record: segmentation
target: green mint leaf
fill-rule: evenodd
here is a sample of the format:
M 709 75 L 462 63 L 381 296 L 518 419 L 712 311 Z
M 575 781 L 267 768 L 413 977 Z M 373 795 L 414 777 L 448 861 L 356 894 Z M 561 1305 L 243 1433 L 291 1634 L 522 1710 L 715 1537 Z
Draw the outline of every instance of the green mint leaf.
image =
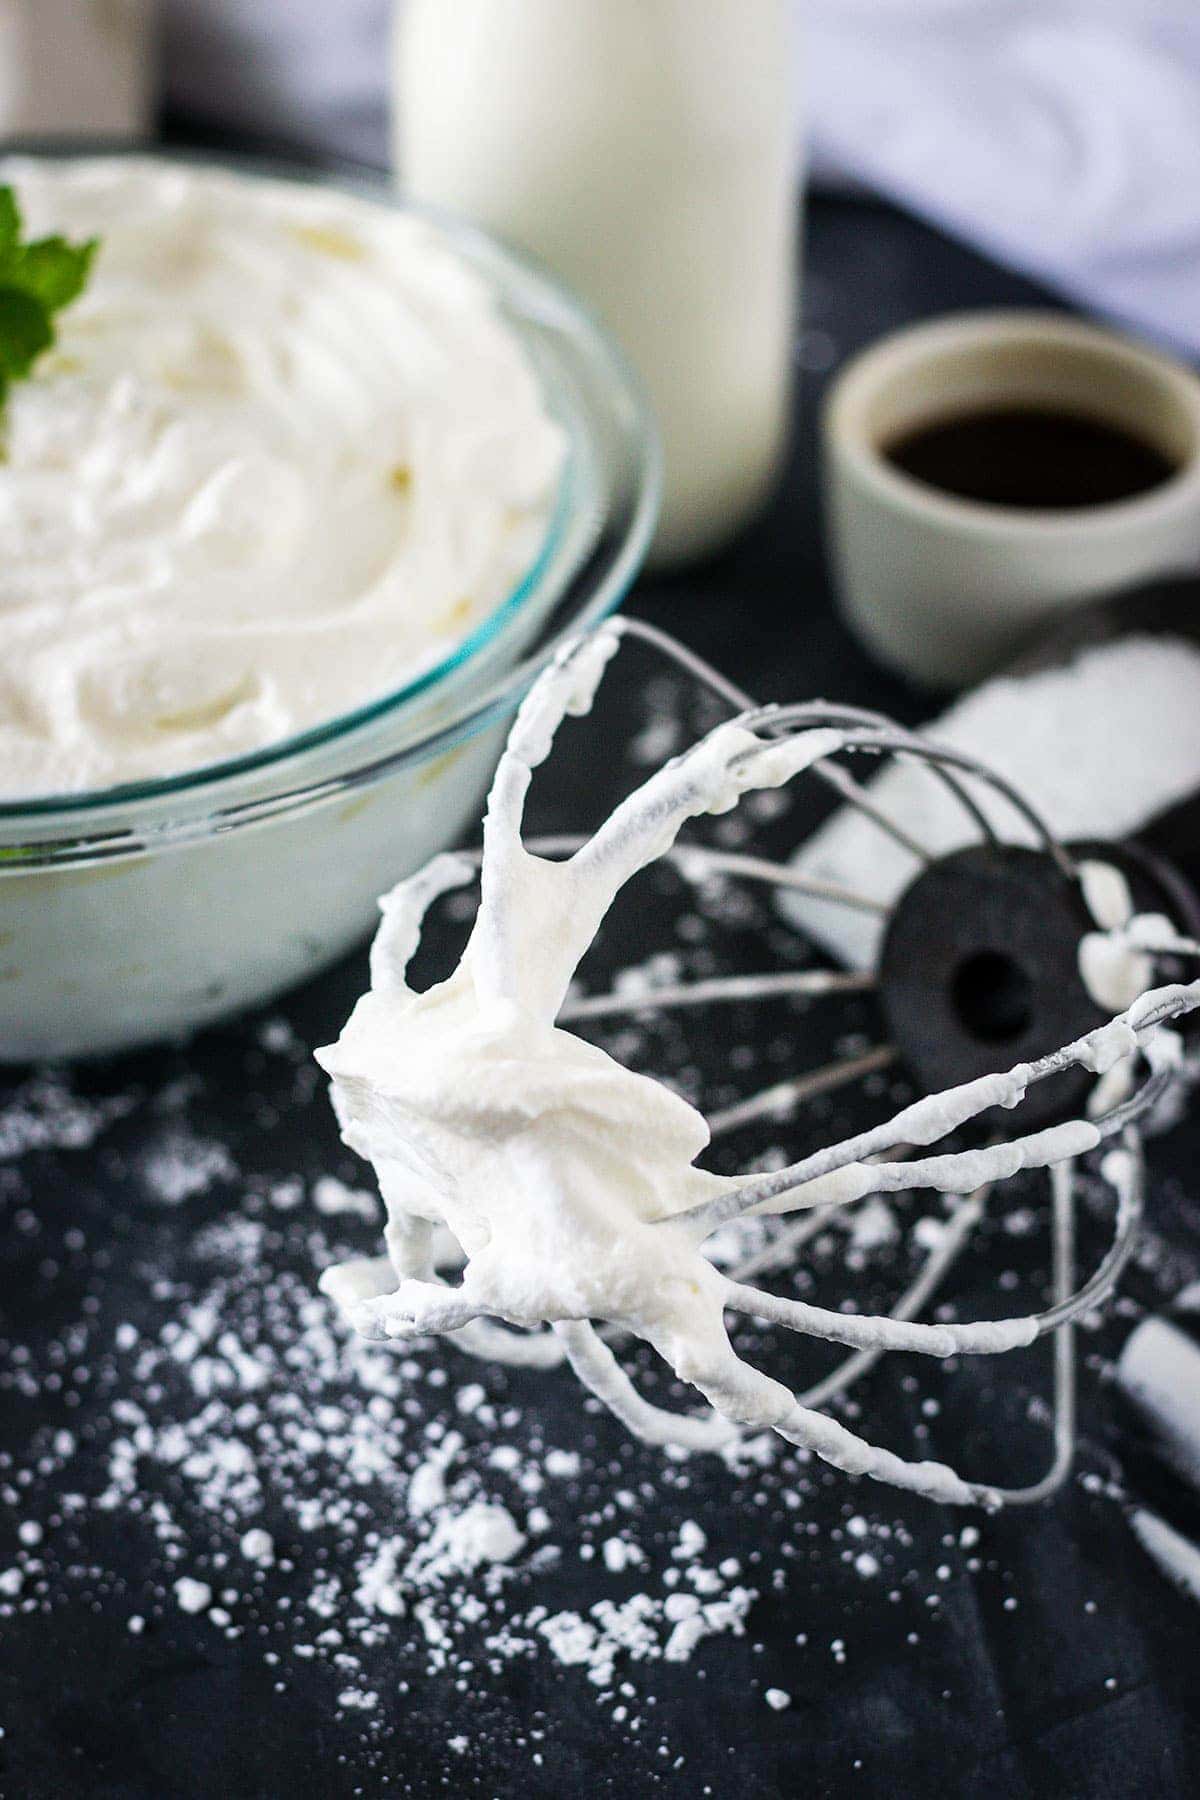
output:
M 75 300 L 84 288 L 98 245 L 96 239 L 74 245 L 58 234 L 26 243 L 21 242 L 22 218 L 13 188 L 0 184 L 0 404 L 1 408 L 11 382 L 28 376 L 37 358 L 55 342 L 54 314 Z
M 5 254 L 15 247 L 19 239 L 21 227 L 21 217 L 14 193 L 10 186 L 4 185 L 0 187 L 0 255 Z
M 9 381 L 27 376 L 36 358 L 54 342 L 54 333 L 49 311 L 37 298 L 18 288 L 0 285 L 0 368 Z
M 6 259 L 0 259 L 0 278 L 8 285 L 20 288 L 39 300 L 49 311 L 55 311 L 71 303 L 83 290 L 99 241 L 94 239 L 75 246 L 60 236 L 52 236 L 20 247 Z

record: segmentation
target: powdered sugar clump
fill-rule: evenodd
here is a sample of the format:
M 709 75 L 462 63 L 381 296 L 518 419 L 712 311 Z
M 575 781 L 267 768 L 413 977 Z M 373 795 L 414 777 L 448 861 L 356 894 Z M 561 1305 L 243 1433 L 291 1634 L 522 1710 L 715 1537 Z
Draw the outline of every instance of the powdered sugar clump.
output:
M 31 1077 L 8 1092 L 0 1113 L 0 1163 L 16 1159 L 34 1150 L 88 1150 L 112 1122 L 130 1112 L 136 1104 L 135 1096 L 119 1094 L 95 1101 L 80 1099 L 60 1076 L 51 1072 Z
M 185 1576 L 177 1579 L 174 1584 L 175 1596 L 179 1606 L 185 1613 L 194 1614 L 202 1612 L 208 1608 L 212 1600 L 212 1590 L 208 1584 L 190 1577 Z
M 222 1143 L 201 1138 L 186 1130 L 174 1129 L 163 1137 L 143 1158 L 140 1172 L 148 1194 L 163 1205 L 176 1206 L 205 1191 L 216 1182 L 233 1180 L 237 1170 L 228 1149 Z

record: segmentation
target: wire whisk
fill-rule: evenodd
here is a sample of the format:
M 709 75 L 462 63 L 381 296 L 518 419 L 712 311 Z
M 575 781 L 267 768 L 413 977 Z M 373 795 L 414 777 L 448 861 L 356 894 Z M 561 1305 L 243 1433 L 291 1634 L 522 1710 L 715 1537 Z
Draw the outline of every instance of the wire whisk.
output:
M 953 1503 L 1027 1503 L 1046 1497 L 1066 1478 L 1075 1445 L 1075 1322 L 1110 1294 L 1134 1250 L 1145 1192 L 1141 1129 L 1182 1079 L 1178 1022 L 1200 1005 L 1200 981 L 1174 981 L 1131 994 L 1115 1017 L 1090 990 L 1078 946 L 1100 932 L 1129 971 L 1176 970 L 1199 946 L 1166 916 L 1167 889 L 1123 846 L 1064 846 L 1020 791 L 984 764 L 861 709 L 816 701 L 763 708 L 666 633 L 626 618 L 568 645 L 532 687 L 512 728 L 490 793 L 481 852 L 443 855 L 389 893 L 371 956 L 371 984 L 336 1044 L 320 1052 L 346 1143 L 373 1162 L 387 1209 L 386 1254 L 329 1269 L 321 1284 L 361 1333 L 380 1342 L 439 1332 L 484 1359 L 545 1369 L 563 1362 L 642 1440 L 719 1450 L 744 1431 L 768 1428 L 838 1468 Z M 884 922 L 877 970 L 797 969 L 579 996 L 571 982 L 608 909 L 635 872 L 665 856 L 691 880 L 714 873 L 883 914 L 877 901 L 768 858 L 677 841 L 686 821 L 805 775 L 826 783 L 918 859 L 921 871 Z M 870 1444 L 823 1411 L 893 1348 L 930 1355 L 997 1354 L 1054 1336 L 1056 1421 L 1052 1465 L 1035 1485 L 1006 1489 Z M 567 1027 L 614 1016 L 798 995 L 833 996 L 875 991 L 892 1040 L 773 1084 L 705 1119 L 676 1092 L 626 1068 Z M 672 660 L 734 715 L 646 779 L 591 836 L 522 842 L 525 795 L 566 716 L 589 709 L 609 660 L 631 636 Z M 915 1280 L 883 1316 L 830 1311 L 753 1284 L 796 1258 L 833 1211 L 877 1194 L 923 1190 L 963 1197 Z M 992 1187 L 1025 1170 L 1047 1170 L 1052 1205 L 1052 1302 L 1019 1318 L 931 1324 L 919 1318 L 980 1225 Z M 713 1175 L 696 1160 L 713 1139 L 896 1065 L 926 1091 L 892 1117 L 770 1172 Z M 935 860 L 881 809 L 845 762 L 862 757 L 915 760 L 952 793 L 973 836 L 968 848 Z M 736 1353 L 726 1327 L 731 1314 L 845 1345 L 852 1354 L 829 1376 L 799 1396 Z M 478 879 L 481 899 L 466 952 L 448 978 L 419 993 L 406 980 L 427 911 L 442 894 Z M 1092 1275 L 1079 1283 L 1074 1249 L 1078 1171 L 1087 1158 L 1114 1199 L 1113 1243 Z M 621 1343 L 640 1337 L 708 1402 L 704 1413 L 677 1413 L 645 1399 L 621 1359 Z M 735 1220 L 786 1216 L 773 1240 L 725 1271 L 705 1251 L 714 1233 Z M 1021 822 L 1021 844 L 1007 843 L 975 795 L 986 785 Z M 1122 916 L 1093 917 L 1097 869 L 1125 900 Z M 447 1231 L 462 1269 L 453 1285 L 438 1272 Z

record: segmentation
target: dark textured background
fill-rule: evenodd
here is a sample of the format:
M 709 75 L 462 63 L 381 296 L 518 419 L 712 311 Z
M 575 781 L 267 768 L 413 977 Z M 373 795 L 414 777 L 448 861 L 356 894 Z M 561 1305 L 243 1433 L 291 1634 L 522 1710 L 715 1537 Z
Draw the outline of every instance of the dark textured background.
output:
M 1105 1491 L 1109 1413 L 1100 1362 L 1118 1346 L 1138 1301 L 1157 1304 L 1171 1278 L 1194 1271 L 1200 1219 L 1191 1182 L 1200 1135 L 1193 1125 L 1152 1148 L 1152 1250 L 1127 1284 L 1131 1302 L 1085 1338 L 1082 1472 L 1051 1505 L 983 1522 L 978 1570 L 968 1572 L 955 1537 L 964 1519 L 894 1494 L 821 1477 L 809 1482 L 799 1516 L 780 1504 L 781 1481 L 695 1465 L 683 1494 L 608 1421 L 580 1413 L 566 1377 L 479 1376 L 545 1425 L 546 1441 L 583 1447 L 585 1470 L 574 1505 L 583 1514 L 611 1484 L 651 1483 L 639 1526 L 645 1539 L 695 1517 L 718 1543 L 762 1546 L 748 1636 L 713 1638 L 683 1667 L 660 1665 L 635 1677 L 653 1723 L 640 1737 L 616 1727 L 579 1674 L 544 1657 L 475 1672 L 465 1691 L 423 1673 L 420 1647 L 395 1633 L 386 1652 L 392 1674 L 411 1677 L 410 1693 L 370 1726 L 331 1709 L 328 1675 L 311 1664 L 266 1668 L 254 1631 L 233 1643 L 163 1601 L 155 1544 L 143 1526 L 85 1512 L 74 1524 L 72 1577 L 54 1585 L 55 1604 L 7 1619 L 0 1642 L 0 1779 L 5 1795 L 134 1797 L 477 1793 L 566 1795 L 585 1791 L 896 1796 L 1188 1796 L 1200 1791 L 1200 1613 L 1166 1585 L 1131 1539 L 1120 1504 Z M 942 310 L 1043 300 L 1030 287 L 885 206 L 817 197 L 808 215 L 797 437 L 777 499 L 753 530 L 710 567 L 637 585 L 630 608 L 671 628 L 763 699 L 825 694 L 919 718 L 928 705 L 874 668 L 842 630 L 830 603 L 818 512 L 814 438 L 815 403 L 832 367 L 886 329 Z M 132 1174 L 164 1093 L 192 1082 L 191 1124 L 230 1146 L 243 1179 L 260 1169 L 353 1173 L 322 1092 L 297 1104 L 292 1070 L 261 1056 L 256 1020 L 245 1020 L 195 1043 L 75 1075 L 76 1092 L 94 1097 L 137 1090 L 139 1103 L 94 1152 L 31 1151 L 0 1186 L 4 1348 L 40 1364 L 79 1320 L 93 1332 L 146 1311 L 145 1264 L 183 1270 L 196 1226 L 238 1204 L 238 1184 L 223 1184 L 173 1213 L 140 1204 Z M 923 1449 L 990 1479 L 1029 1480 L 1046 1461 L 1045 1425 L 1029 1401 L 1046 1392 L 1046 1357 L 1029 1354 L 1010 1369 L 976 1365 L 936 1379 L 941 1411 L 931 1422 L 919 1410 L 930 1377 L 908 1359 L 887 1364 L 864 1390 L 862 1425 L 902 1449 L 924 1431 Z M 633 656 L 636 682 L 611 682 L 538 786 L 530 822 L 553 831 L 596 820 L 629 776 L 610 746 L 653 711 L 652 667 Z M 76 1398 L 21 1396 L 9 1365 L 1 1392 L 0 1534 L 29 1509 L 5 1482 L 41 1429 L 67 1418 L 86 1449 L 120 1394 L 99 1365 L 69 1375 Z M 1045 1237 L 988 1238 L 953 1285 L 962 1315 L 1008 1309 L 992 1278 L 996 1266 L 1015 1270 L 1028 1298 L 1045 1289 Z M 909 1540 L 896 1574 L 899 1604 L 846 1570 L 830 1539 L 854 1510 L 890 1520 Z M 365 979 L 362 952 L 275 1008 L 309 1046 L 332 1037 Z M 605 940 L 605 963 L 670 938 L 662 883 Z M 726 1031 L 746 1036 L 751 1024 L 705 1019 L 689 1052 L 705 1083 L 729 1086 Z M 598 1566 L 568 1556 L 546 1582 L 550 1604 L 585 1609 L 606 1586 Z M 826 1028 L 817 1008 L 782 1015 L 789 1067 L 818 1061 Z M 198 1571 L 223 1534 L 220 1520 L 193 1520 L 184 1568 Z M 312 1279 L 302 1237 L 281 1233 L 274 1253 Z M 804 800 L 773 828 L 780 849 L 806 825 Z M 1105 1219 L 1087 1216 L 1083 1252 L 1094 1255 L 1105 1240 Z M 769 1711 L 761 1691 L 775 1684 L 793 1695 L 788 1711 Z M 466 1756 L 448 1755 L 446 1739 L 460 1727 L 471 1739 Z M 544 1730 L 540 1765 L 530 1761 L 529 1729 Z M 142 1637 L 125 1628 L 135 1610 L 152 1619 Z M 730 959 L 754 964 L 754 944 L 736 943 Z M 818 1132 L 840 1116 L 825 1110 L 806 1126 Z

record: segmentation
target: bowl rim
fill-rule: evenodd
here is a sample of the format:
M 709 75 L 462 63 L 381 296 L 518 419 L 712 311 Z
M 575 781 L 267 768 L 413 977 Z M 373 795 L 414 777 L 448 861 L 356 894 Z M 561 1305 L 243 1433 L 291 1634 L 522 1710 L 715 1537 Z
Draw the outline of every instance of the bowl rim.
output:
M 280 802 L 344 791 L 407 761 L 456 745 L 510 706 L 565 637 L 594 624 L 618 604 L 644 558 L 657 517 L 661 493 L 661 455 L 652 408 L 642 383 L 622 350 L 590 308 L 543 265 L 480 228 L 440 209 L 415 204 L 398 194 L 385 174 L 357 164 L 312 165 L 272 156 L 191 148 L 53 143 L 4 146 L 0 159 L 151 161 L 216 169 L 257 179 L 340 191 L 431 223 L 474 268 L 513 281 L 497 295 L 502 306 L 524 292 L 532 309 L 540 304 L 567 318 L 612 380 L 637 422 L 641 465 L 632 471 L 636 499 L 624 546 L 568 626 L 531 656 L 521 659 L 482 694 L 474 689 L 435 728 L 419 733 L 387 757 L 305 788 L 284 790 L 225 810 L 230 823 Z M 402 686 L 254 750 L 149 779 L 94 788 L 0 798 L 0 830 L 7 836 L 13 827 L 177 800 L 257 776 L 315 751 L 326 750 L 405 711 L 471 668 L 531 604 L 565 542 L 580 479 L 580 446 L 567 429 L 567 450 L 542 540 L 526 571 L 498 604 L 440 660 L 422 669 Z

